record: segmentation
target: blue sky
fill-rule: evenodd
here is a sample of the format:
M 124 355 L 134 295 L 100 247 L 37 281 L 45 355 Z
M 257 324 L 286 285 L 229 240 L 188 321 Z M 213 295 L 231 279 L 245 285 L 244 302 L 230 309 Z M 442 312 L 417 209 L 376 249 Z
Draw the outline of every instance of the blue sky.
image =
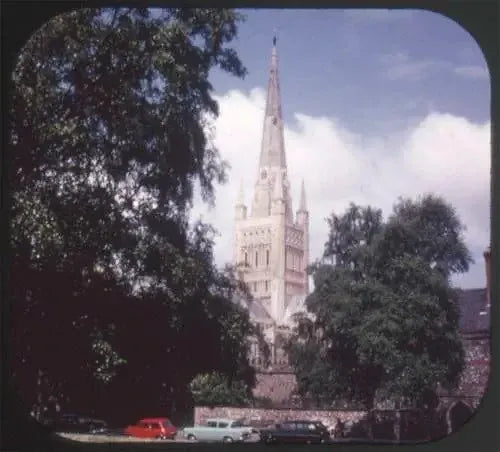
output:
M 286 120 L 292 120 L 293 111 L 303 111 L 315 116 L 335 116 L 355 132 L 374 133 L 386 132 L 388 123 L 416 121 L 431 111 L 449 112 L 476 121 L 489 120 L 489 77 L 481 50 L 469 34 L 451 19 L 436 13 L 418 10 L 241 10 L 248 20 L 240 26 L 238 41 L 234 45 L 250 74 L 242 81 L 218 72 L 213 73 L 212 81 L 216 92 L 225 92 L 228 88 L 246 90 L 255 86 L 262 86 L 268 71 L 270 43 L 275 29 L 277 30 L 284 112 Z
M 387 216 L 399 195 L 413 197 L 430 192 L 441 195 L 455 206 L 460 217 L 467 227 L 466 240 L 476 262 L 467 274 L 453 278 L 458 287 L 485 287 L 482 254 L 489 241 L 489 185 L 490 181 L 489 76 L 482 52 L 471 36 L 454 21 L 436 13 L 414 10 L 243 10 L 247 20 L 240 25 L 238 39 L 233 45 L 249 72 L 243 81 L 214 69 L 210 76 L 220 107 L 220 116 L 214 122 L 214 140 L 221 154 L 231 165 L 228 182 L 216 190 L 216 206 L 208 210 L 197 198 L 192 213 L 215 225 L 221 234 L 216 243 L 216 262 L 220 265 L 231 261 L 234 206 L 240 181 L 246 186 L 246 203 L 250 204 L 260 148 L 264 103 L 273 33 L 277 30 L 280 80 L 285 127 L 285 142 L 293 197 L 296 209 L 301 179 L 305 181 L 311 221 L 311 259 L 320 258 L 327 233 L 325 219 L 331 212 L 342 213 L 350 201 L 381 207 Z

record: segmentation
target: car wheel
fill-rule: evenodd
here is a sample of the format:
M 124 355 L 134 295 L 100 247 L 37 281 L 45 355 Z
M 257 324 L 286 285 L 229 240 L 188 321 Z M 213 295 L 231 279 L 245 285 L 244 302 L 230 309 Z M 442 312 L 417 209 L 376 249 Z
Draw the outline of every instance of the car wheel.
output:
M 270 435 L 268 436 L 266 436 L 265 441 L 266 444 L 272 444 L 274 442 L 274 438 Z
M 192 434 L 189 434 L 187 437 L 188 440 L 194 440 L 192 441 L 196 440 L 196 436 Z
M 233 442 L 233 438 L 231 437 L 224 437 L 223 440 L 223 442 L 227 443 L 231 443 Z

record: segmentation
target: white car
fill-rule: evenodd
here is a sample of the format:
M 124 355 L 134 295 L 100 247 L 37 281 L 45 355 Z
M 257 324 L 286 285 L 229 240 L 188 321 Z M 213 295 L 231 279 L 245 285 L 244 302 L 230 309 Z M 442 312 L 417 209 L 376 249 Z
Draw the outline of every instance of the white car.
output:
M 205 425 L 184 428 L 183 433 L 184 437 L 190 440 L 209 441 L 222 441 L 228 443 L 238 441 L 244 441 L 250 438 L 252 431 L 251 427 L 245 427 L 241 422 L 228 419 L 208 419 Z

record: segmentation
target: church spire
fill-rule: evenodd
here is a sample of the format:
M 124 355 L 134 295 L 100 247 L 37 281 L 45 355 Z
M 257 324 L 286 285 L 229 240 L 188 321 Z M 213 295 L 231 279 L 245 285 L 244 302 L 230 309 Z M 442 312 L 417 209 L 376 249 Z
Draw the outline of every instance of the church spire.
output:
M 300 197 L 299 210 L 297 211 L 302 212 L 307 212 L 306 198 L 304 181 L 302 178 L 301 194 Z
M 276 176 L 276 179 L 273 192 L 273 200 L 280 200 L 284 202 L 285 200 L 283 182 L 282 176 L 280 171 L 279 170 Z
M 283 128 L 280 93 L 278 69 L 278 59 L 276 47 L 276 34 L 273 41 L 270 72 L 268 86 L 261 151 L 259 165 L 260 168 L 267 167 L 275 167 L 286 168 L 286 164 L 283 133 Z

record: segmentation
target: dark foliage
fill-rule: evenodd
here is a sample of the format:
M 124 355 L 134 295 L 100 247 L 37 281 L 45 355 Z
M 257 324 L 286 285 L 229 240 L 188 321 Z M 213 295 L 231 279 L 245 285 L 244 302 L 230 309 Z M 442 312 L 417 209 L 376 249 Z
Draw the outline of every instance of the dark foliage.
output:
M 466 270 L 471 259 L 461 234 L 463 228 L 452 207 L 438 197 L 428 195 L 416 201 L 402 200 L 395 206 L 393 215 L 384 223 L 379 210 L 351 205 L 343 216 L 332 215 L 329 220 L 330 232 L 325 248 L 324 262 L 314 267 L 314 291 L 305 301 L 314 321 L 305 316 L 299 319 L 295 334 L 288 345 L 291 361 L 297 373 L 299 388 L 303 396 L 314 397 L 318 406 L 327 407 L 343 401 L 370 409 L 379 401 L 391 401 L 402 406 L 417 406 L 426 410 L 435 409 L 435 392 L 439 385 L 450 388 L 456 384 L 464 365 L 464 353 L 458 330 L 458 309 L 449 280 L 451 273 Z
M 117 423 L 131 422 L 140 416 L 165 414 L 181 418 L 193 403 L 187 386 L 196 374 L 216 370 L 251 385 L 254 375 L 247 361 L 247 336 L 251 329 L 247 313 L 235 306 L 230 300 L 239 288 L 232 273 L 218 271 L 213 264 L 213 231 L 205 224 L 188 225 L 194 185 L 198 181 L 205 200 L 213 201 L 213 184 L 224 181 L 225 167 L 206 130 L 218 110 L 207 75 L 214 66 L 238 77 L 246 73 L 234 50 L 226 45 L 236 36 L 238 16 L 234 11 L 206 9 L 167 9 L 156 15 L 145 9 L 119 9 L 110 10 L 84 9 L 52 19 L 33 35 L 19 56 L 14 79 L 9 185 L 12 202 L 10 275 L 8 286 L 11 326 L 11 375 L 28 408 L 38 416 L 49 415 L 55 408 L 95 415 Z

